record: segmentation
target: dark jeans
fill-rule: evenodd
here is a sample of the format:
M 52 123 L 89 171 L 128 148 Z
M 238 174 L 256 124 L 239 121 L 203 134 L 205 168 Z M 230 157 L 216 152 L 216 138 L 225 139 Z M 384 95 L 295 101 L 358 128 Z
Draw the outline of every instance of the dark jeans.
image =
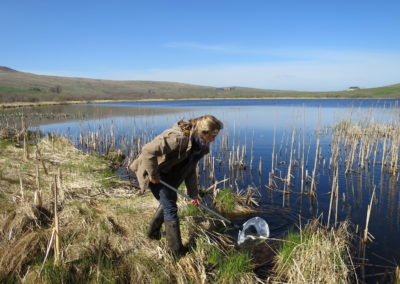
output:
M 150 182 L 149 181 L 149 186 L 152 193 L 159 202 L 163 209 L 164 219 L 165 220 L 174 220 L 178 218 L 177 195 L 177 193 L 167 188 L 161 184 L 154 184 Z M 165 178 L 165 176 L 161 175 L 161 179 L 167 182 L 169 182 Z

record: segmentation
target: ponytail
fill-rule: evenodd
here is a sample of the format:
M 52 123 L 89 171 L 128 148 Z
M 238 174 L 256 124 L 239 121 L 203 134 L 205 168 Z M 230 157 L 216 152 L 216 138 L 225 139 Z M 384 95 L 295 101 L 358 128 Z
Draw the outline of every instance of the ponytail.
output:
M 190 131 L 195 131 L 198 133 L 207 134 L 207 133 L 221 130 L 223 127 L 223 123 L 215 117 L 211 115 L 206 115 L 199 117 L 190 119 L 189 122 L 185 122 L 182 118 L 178 123 L 178 124 L 183 132 L 188 135 L 189 135 Z

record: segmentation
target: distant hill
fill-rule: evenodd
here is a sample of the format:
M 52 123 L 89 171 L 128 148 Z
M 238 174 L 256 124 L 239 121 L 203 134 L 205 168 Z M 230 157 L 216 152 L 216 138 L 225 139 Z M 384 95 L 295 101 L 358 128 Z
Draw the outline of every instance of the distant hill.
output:
M 171 82 L 145 81 L 122 81 L 64 77 L 40 75 L 17 71 L 7 67 L 0 66 L 0 103 L 17 102 L 69 101 L 106 100 L 132 100 L 155 99 L 181 99 L 208 98 L 212 99 L 235 98 L 344 98 L 400 98 L 400 84 L 377 88 L 365 89 L 359 89 L 350 91 L 330 92 L 309 92 L 289 91 L 269 90 L 239 87 L 232 87 L 218 88 L 207 86 L 202 86 Z
M 18 71 L 4 66 L 0 66 L 0 71 L 9 72 L 18 72 Z

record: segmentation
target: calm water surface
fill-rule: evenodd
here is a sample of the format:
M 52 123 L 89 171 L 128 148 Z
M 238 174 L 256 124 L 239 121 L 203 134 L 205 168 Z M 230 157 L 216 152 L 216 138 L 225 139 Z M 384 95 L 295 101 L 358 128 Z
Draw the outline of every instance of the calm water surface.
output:
M 261 194 L 260 205 L 267 212 L 261 215 L 270 225 L 273 235 L 278 237 L 305 218 L 320 216 L 326 223 L 328 212 L 332 180 L 329 165 L 332 126 L 343 120 L 362 123 L 371 122 L 394 123 L 399 124 L 400 118 L 398 100 L 222 100 L 200 101 L 142 102 L 95 104 L 55 107 L 35 108 L 35 112 L 78 113 L 82 116 L 66 117 L 48 118 L 44 121 L 32 121 L 32 126 L 46 132 L 53 132 L 67 136 L 77 142 L 80 133 L 90 131 L 108 131 L 112 129 L 116 136 L 131 142 L 133 135 L 144 131 L 153 137 L 172 125 L 181 118 L 189 118 L 207 114 L 212 114 L 222 120 L 226 126 L 212 146 L 212 154 L 216 158 L 215 175 L 217 181 L 229 176 L 228 185 L 241 189 L 251 186 L 257 188 Z M 367 207 L 371 199 L 373 188 L 376 187 L 376 198 L 373 203 L 369 227 L 371 233 L 375 238 L 374 242 L 368 245 L 366 257 L 371 264 L 391 265 L 400 263 L 400 221 L 399 172 L 395 175 L 381 175 L 380 167 L 371 167 L 358 173 L 344 174 L 344 168 L 339 168 L 339 187 L 338 220 L 350 219 L 352 223 L 362 231 L 365 225 Z M 317 199 L 311 200 L 308 196 L 299 194 L 301 186 L 301 176 L 300 167 L 295 166 L 292 171 L 293 193 L 283 198 L 281 192 L 267 190 L 268 174 L 271 169 L 271 154 L 275 139 L 275 152 L 281 165 L 275 165 L 277 175 L 285 176 L 289 159 L 293 129 L 295 129 L 293 159 L 300 161 L 304 142 L 306 166 L 310 176 L 314 167 L 315 147 L 319 128 L 321 150 L 317 175 Z M 229 170 L 226 157 L 233 148 L 238 146 L 246 148 L 247 170 Z M 201 179 L 202 186 L 209 186 L 213 181 L 204 173 Z M 383 271 L 376 268 L 368 268 L 365 274 L 373 274 Z M 262 159 L 262 175 L 258 174 L 259 160 Z M 229 137 L 228 150 L 221 147 L 226 144 L 225 136 Z M 120 146 L 129 152 L 130 145 Z M 252 167 L 248 164 L 253 156 Z

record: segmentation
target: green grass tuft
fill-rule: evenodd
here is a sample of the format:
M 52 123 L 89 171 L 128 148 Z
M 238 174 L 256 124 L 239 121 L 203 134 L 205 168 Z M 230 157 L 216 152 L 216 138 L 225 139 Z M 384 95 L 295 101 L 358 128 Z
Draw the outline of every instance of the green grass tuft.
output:
M 216 247 L 211 247 L 210 251 L 209 252 L 207 261 L 212 267 L 216 267 L 220 262 L 223 256 L 222 255 L 221 251 Z
M 200 208 L 195 206 L 191 204 L 188 204 L 186 209 L 179 212 L 180 217 L 182 217 L 193 216 L 191 217 L 199 216 L 203 215 L 203 213 Z
M 250 273 L 252 270 L 251 257 L 246 253 L 241 253 L 234 251 L 230 251 L 226 257 L 222 261 L 219 267 L 218 271 L 219 279 L 221 283 L 233 283 L 235 279 L 241 275 L 246 273 Z
M 250 256 L 248 253 L 238 252 L 234 250 L 229 250 L 225 256 L 220 249 L 216 247 L 211 247 L 208 253 L 208 258 L 207 260 L 209 265 L 214 268 L 217 273 L 216 283 L 234 283 L 236 278 L 240 278 L 244 274 L 252 272 L 252 261 Z
M 215 199 L 215 208 L 221 212 L 228 213 L 232 213 L 235 206 L 236 201 L 235 196 L 231 188 L 225 188 L 221 190 L 220 190 L 217 195 Z
M 298 232 L 289 232 L 285 239 L 279 252 L 279 255 L 283 263 L 291 262 L 291 256 L 293 251 L 297 246 L 303 242 L 306 242 L 307 236 L 306 234 L 303 234 L 303 236 Z

